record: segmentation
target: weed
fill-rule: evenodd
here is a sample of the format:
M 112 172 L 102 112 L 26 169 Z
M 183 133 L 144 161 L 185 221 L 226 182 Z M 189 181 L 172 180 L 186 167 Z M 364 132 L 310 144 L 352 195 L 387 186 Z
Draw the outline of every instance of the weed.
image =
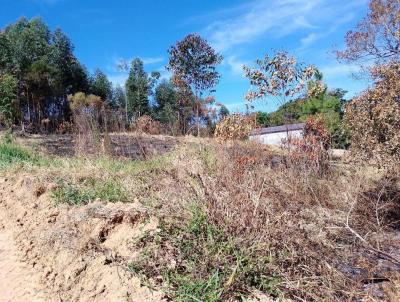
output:
M 79 205 L 86 204 L 97 199 L 109 202 L 115 202 L 120 201 L 125 202 L 129 200 L 128 195 L 124 187 L 117 181 L 108 180 L 104 181 L 91 178 L 81 184 L 67 183 L 61 180 L 56 188 L 52 192 L 52 197 L 56 204 L 61 203 L 66 203 L 72 205 Z
M 34 162 L 36 159 L 30 152 L 20 147 L 13 144 L 5 143 L 0 143 L 0 167 L 6 167 L 13 163 Z
M 148 283 L 150 279 L 159 276 L 164 276 L 161 284 L 170 297 L 180 301 L 220 301 L 230 297 L 239 297 L 249 294 L 248 285 L 258 288 L 275 296 L 279 296 L 279 291 L 276 285 L 280 283 L 280 277 L 276 274 L 271 274 L 268 267 L 270 260 L 252 255 L 250 250 L 244 249 L 222 229 L 218 228 L 210 222 L 205 211 L 197 205 L 192 207 L 192 217 L 186 225 L 162 223 L 160 233 L 148 234 L 137 242 L 138 247 L 142 248 L 142 253 L 135 262 L 130 264 L 129 270 L 140 276 Z

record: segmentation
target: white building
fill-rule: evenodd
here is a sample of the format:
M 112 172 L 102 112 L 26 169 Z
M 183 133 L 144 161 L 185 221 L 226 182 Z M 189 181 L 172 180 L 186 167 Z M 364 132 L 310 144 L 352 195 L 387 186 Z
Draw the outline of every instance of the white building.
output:
M 304 123 L 299 123 L 295 124 L 290 124 L 286 125 L 263 128 L 256 129 L 251 132 L 249 138 L 251 140 L 256 140 L 264 144 L 273 145 L 281 145 L 283 141 L 287 140 L 291 138 L 299 138 L 303 137 Z

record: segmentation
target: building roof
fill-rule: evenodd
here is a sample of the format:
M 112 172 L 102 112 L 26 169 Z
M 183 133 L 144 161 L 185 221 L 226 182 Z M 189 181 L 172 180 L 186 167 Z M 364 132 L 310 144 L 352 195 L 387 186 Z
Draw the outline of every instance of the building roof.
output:
M 275 133 L 282 132 L 292 131 L 299 130 L 303 130 L 304 128 L 305 123 L 298 123 L 294 124 L 288 124 L 286 125 L 278 126 L 263 128 L 254 129 L 250 134 L 251 135 L 258 135 Z

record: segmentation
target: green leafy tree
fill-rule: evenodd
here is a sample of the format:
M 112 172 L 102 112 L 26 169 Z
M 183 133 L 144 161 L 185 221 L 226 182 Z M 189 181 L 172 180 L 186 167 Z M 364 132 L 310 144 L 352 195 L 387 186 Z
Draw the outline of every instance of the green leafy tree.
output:
M 172 134 L 175 135 L 179 132 L 180 126 L 179 120 L 181 119 L 178 98 L 178 94 L 174 85 L 170 81 L 164 80 L 155 88 L 155 99 L 156 103 L 154 109 L 154 115 L 156 119 L 163 123 Z
M 44 22 L 39 18 L 35 18 L 29 21 L 24 18 L 20 18 L 16 23 L 6 27 L 4 33 L 8 40 L 11 56 L 11 63 L 8 71 L 16 76 L 20 81 L 33 63 L 42 59 L 49 53 L 51 36 L 50 30 Z
M 39 124 L 41 120 L 44 116 L 44 104 L 46 96 L 51 96 L 56 87 L 58 83 L 57 78 L 57 70 L 45 60 L 41 59 L 31 64 L 29 69 L 24 78 L 28 97 L 31 96 L 32 106 L 31 108 L 29 101 L 28 104 L 29 119 L 33 117 L 33 121 Z M 35 113 L 31 115 L 31 109 Z
M 59 75 L 60 86 L 61 88 L 61 93 L 70 94 L 79 91 L 88 91 L 88 76 L 86 70 L 81 65 L 74 55 L 73 53 L 74 47 L 69 38 L 58 28 L 52 35 L 51 48 L 49 55 L 50 63 L 56 68 Z
M 270 121 L 270 115 L 268 113 L 259 111 L 256 114 L 256 116 L 257 126 L 266 127 L 267 127 L 271 126 Z
M 126 105 L 126 97 L 124 89 L 119 85 L 118 85 L 113 89 L 112 98 L 112 106 L 117 108 L 124 109 L 125 109 Z
M 175 88 L 173 84 L 167 80 L 163 80 L 156 88 L 155 90 L 156 110 L 162 110 L 165 106 L 169 105 L 173 107 L 174 106 L 176 106 L 177 100 L 177 93 Z
M 56 104 L 60 114 L 66 115 L 65 107 L 65 98 L 67 94 L 79 91 L 88 92 L 88 76 L 86 71 L 73 54 L 73 45 L 67 36 L 59 29 L 52 33 L 46 24 L 39 18 L 28 19 L 22 18 L 0 31 L 0 74 L 12 74 L 17 80 L 17 97 L 22 115 L 17 115 L 23 117 L 28 113 L 29 120 L 38 123 L 47 111 L 43 106 L 47 106 L 51 103 Z
M 218 115 L 220 120 L 221 119 L 222 119 L 230 114 L 229 110 L 225 105 L 221 104 L 219 110 Z
M 90 87 L 90 93 L 100 97 L 103 101 L 107 101 L 111 100 L 112 94 L 112 84 L 108 79 L 106 75 L 99 69 L 96 69 L 94 74 L 91 80 Z
M 183 40 L 179 41 L 168 50 L 169 54 L 169 62 L 166 68 L 173 72 L 173 80 L 178 87 L 182 87 L 186 86 L 185 90 L 190 89 L 194 95 L 195 114 L 197 127 L 197 135 L 200 136 L 200 130 L 201 112 L 207 112 L 203 109 L 209 100 L 202 95 L 206 92 L 212 92 L 212 90 L 218 83 L 220 76 L 215 67 L 223 60 L 222 56 L 215 51 L 203 38 L 196 34 L 188 34 Z
M 15 118 L 14 102 L 15 102 L 17 94 L 17 82 L 16 78 L 11 75 L 5 75 L 0 76 L 0 123 L 4 123 L 7 126 L 11 126 Z
M 152 72 L 150 76 L 145 72 L 142 60 L 137 58 L 132 61 L 131 66 L 129 71 L 129 75 L 125 85 L 126 86 L 127 106 L 127 110 L 129 119 L 136 118 L 142 115 L 149 115 L 151 111 L 149 98 L 152 93 L 152 90 L 156 82 L 161 75 L 157 72 Z

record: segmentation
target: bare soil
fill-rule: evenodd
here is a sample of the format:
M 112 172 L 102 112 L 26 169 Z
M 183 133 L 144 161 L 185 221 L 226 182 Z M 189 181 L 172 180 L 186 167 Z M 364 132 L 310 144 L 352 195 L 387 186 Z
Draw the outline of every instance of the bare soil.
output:
M 157 221 L 146 215 L 145 211 L 135 204 L 108 204 L 96 202 L 78 209 L 65 206 L 55 207 L 51 204 L 47 187 L 42 195 L 36 197 L 35 188 L 39 185 L 34 178 L 24 175 L 17 176 L 3 175 L 0 180 L 0 301 L 146 301 L 162 301 L 162 294 L 141 286 L 140 281 L 128 271 L 126 265 L 133 254 L 129 245 L 133 237 L 148 229 L 157 227 Z

